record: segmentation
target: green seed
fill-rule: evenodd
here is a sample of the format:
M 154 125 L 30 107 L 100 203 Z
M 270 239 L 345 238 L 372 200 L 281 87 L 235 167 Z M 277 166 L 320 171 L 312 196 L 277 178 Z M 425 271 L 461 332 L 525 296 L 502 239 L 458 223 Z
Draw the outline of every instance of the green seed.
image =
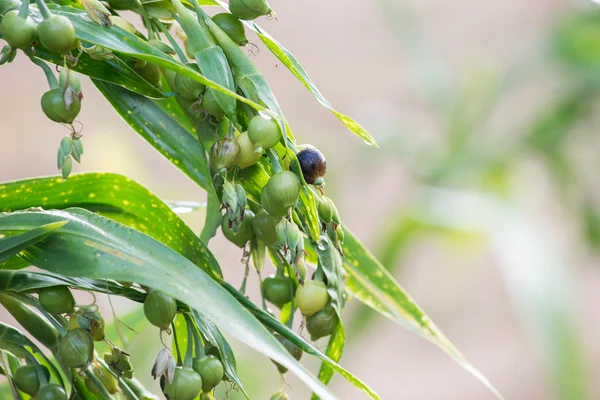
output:
M 255 151 L 261 154 L 264 149 L 268 149 L 276 145 L 282 138 L 280 127 L 276 120 L 264 117 L 261 115 L 257 115 L 250 120 L 247 131 L 249 138 L 255 145 Z
M 75 300 L 69 288 L 61 285 L 62 286 L 53 286 L 40 289 L 39 300 L 42 307 L 48 312 L 52 314 L 61 314 L 74 312 Z
M 252 20 L 257 18 L 261 16 L 268 15 L 272 11 L 268 4 L 265 0 L 230 0 L 229 4 L 229 8 L 232 15 L 239 19 L 244 20 Z
M 237 137 L 237 141 L 240 148 L 240 151 L 236 162 L 238 166 L 243 169 L 248 167 L 256 163 L 261 157 L 261 153 L 255 152 L 255 147 L 254 143 L 250 140 L 247 132 L 243 132 Z
M 63 338 L 59 341 L 58 350 L 58 357 L 63 364 L 70 368 L 82 368 L 92 363 L 94 346 L 92 335 L 82 328 L 77 328 L 68 331 Z
M 166 395 L 168 395 L 169 400 L 193 400 L 199 395 L 202 389 L 202 379 L 200 375 L 191 368 L 176 367 L 175 374 L 172 383 L 165 383 L 164 391 Z
M 194 359 L 193 368 L 202 378 L 202 390 L 205 392 L 209 392 L 220 383 L 223 378 L 224 374 L 223 366 L 218 358 L 212 355 L 208 355 L 198 359 Z
M 234 42 L 240 46 L 244 46 L 248 43 L 248 39 L 246 38 L 244 26 L 242 22 L 230 13 L 220 13 L 213 16 L 212 19 Z
M 29 48 L 35 40 L 37 24 L 28 16 L 26 18 L 22 18 L 18 15 L 19 11 L 13 10 L 5 14 L 0 23 L 0 32 L 5 40 L 14 48 Z
M 288 277 L 273 276 L 265 279 L 262 284 L 262 291 L 266 300 L 280 308 L 291 301 L 294 295 L 295 289 L 294 280 Z
M 60 15 L 53 15 L 48 18 L 43 20 L 38 26 L 37 31 L 38 38 L 43 46 L 50 50 L 60 54 L 64 54 L 76 47 L 77 40 L 74 26 L 67 17 Z
M 177 305 L 176 300 L 169 296 L 158 290 L 151 290 L 146 297 L 144 304 L 144 312 L 146 317 L 150 323 L 162 329 L 168 329 L 177 312 Z
M 228 218 L 223 218 L 221 226 L 223 234 L 230 242 L 234 243 L 237 247 L 243 248 L 254 236 L 253 221 L 255 216 L 253 212 L 249 210 L 246 210 L 244 219 L 235 233 L 229 225 L 229 221 Z
M 41 387 L 36 395 L 35 400 L 67 400 L 68 398 L 64 389 L 60 386 L 56 384 L 48 384 Z
M 37 368 L 33 365 L 26 365 L 18 368 L 15 372 L 13 378 L 16 385 L 19 390 L 30 395 L 31 396 L 35 396 L 38 391 L 40 387 L 40 380 L 38 375 Z M 46 381 L 50 379 L 50 375 L 49 371 L 47 367 L 42 365 L 41 367 L 45 376 Z

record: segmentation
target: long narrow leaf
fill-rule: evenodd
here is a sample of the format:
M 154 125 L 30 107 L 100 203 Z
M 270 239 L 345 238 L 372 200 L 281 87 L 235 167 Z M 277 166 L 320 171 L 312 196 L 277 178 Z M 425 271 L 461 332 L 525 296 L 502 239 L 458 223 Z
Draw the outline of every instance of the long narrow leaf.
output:
M 4 262 L 21 251 L 34 244 L 44 239 L 53 232 L 58 229 L 59 229 L 67 223 L 66 221 L 60 221 L 58 222 L 52 223 L 15 236 L 7 237 L 0 239 L 0 264 Z
M 237 302 L 238 301 L 199 268 L 177 253 L 154 239 L 117 223 L 81 209 L 70 209 L 65 211 L 14 212 L 0 216 L 0 231 L 28 230 L 58 220 L 68 220 L 69 224 L 45 241 L 24 251 L 20 256 L 40 268 L 70 276 L 136 282 L 159 290 L 189 305 L 234 337 L 284 365 L 324 399 L 336 399 L 328 389 L 290 355 L 267 329 Z M 213 258 L 206 257 L 202 262 L 206 264 L 214 262 Z

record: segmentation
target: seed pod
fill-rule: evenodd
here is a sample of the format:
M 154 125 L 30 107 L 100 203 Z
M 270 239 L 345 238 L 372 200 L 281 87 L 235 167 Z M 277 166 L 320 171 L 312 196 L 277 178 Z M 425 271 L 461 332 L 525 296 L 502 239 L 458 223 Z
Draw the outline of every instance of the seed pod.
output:
M 15 319 L 22 327 L 30 333 L 33 337 L 50 350 L 55 351 L 58 341 L 59 336 L 57 330 L 52 326 L 49 321 L 37 312 L 28 307 L 16 298 L 9 291 L 0 291 L 0 303 Z
M 150 323 L 164 330 L 168 329 L 177 312 L 177 305 L 176 300 L 169 296 L 158 290 L 151 290 L 146 297 L 144 304 L 144 312 L 146 317 Z
M 319 150 L 312 146 L 307 146 L 296 154 L 297 157 L 300 164 L 305 181 L 309 184 L 313 184 L 318 186 L 324 184 L 324 177 L 327 169 L 326 164 L 326 160 L 322 153 Z
M 294 295 L 295 289 L 295 285 L 292 278 L 281 276 L 272 276 L 265 279 L 262 283 L 262 292 L 266 300 L 280 308 L 291 301 Z
M 111 15 L 109 18 L 112 24 L 132 34 L 136 34 L 137 30 L 130 22 L 119 16 Z M 131 0 L 135 2 L 137 1 L 133 0 Z M 125 0 L 128 1 L 130 0 Z
M 156 39 L 151 39 L 147 41 L 149 42 L 148 43 L 155 48 L 165 53 L 171 55 L 176 54 L 175 50 L 168 44 L 160 40 Z
M 131 364 L 129 360 L 129 354 L 124 352 L 117 347 L 113 347 L 110 353 L 105 353 L 103 357 L 108 366 L 118 377 L 122 377 L 126 378 L 131 379 L 133 375 L 133 369 Z
M 33 365 L 27 365 L 18 367 L 16 370 L 13 377 L 15 384 L 19 390 L 30 395 L 31 396 L 35 396 L 38 391 L 40 387 L 40 379 L 38 375 L 37 368 Z M 50 378 L 50 372 L 46 366 L 41 365 L 41 368 L 45 376 L 47 382 Z
M 75 29 L 72 23 L 67 17 L 60 15 L 51 15 L 50 17 L 45 19 L 38 25 L 37 34 L 39 40 L 43 46 L 50 50 L 60 54 L 64 54 L 76 47 L 77 41 Z
M 220 13 L 213 16 L 212 19 L 234 42 L 240 46 L 244 46 L 248 43 L 248 39 L 246 38 L 244 26 L 242 22 L 230 13 Z
M 93 307 L 82 307 L 77 312 L 77 313 L 71 316 L 69 322 L 69 329 L 81 328 L 87 330 L 92 336 L 94 341 L 103 341 L 105 338 L 105 323 L 101 314 Z
M 202 379 L 199 374 L 190 368 L 181 367 L 177 367 L 175 373 L 174 378 L 172 383 L 165 383 L 164 388 L 164 393 L 168 396 L 169 400 L 193 400 L 199 395 L 202 389 Z
M 281 140 L 282 136 L 279 125 L 275 119 L 264 117 L 261 115 L 257 115 L 250 120 L 247 130 L 249 139 L 255 144 L 255 152 L 262 153 L 264 149 L 268 149 L 274 146 Z
M 48 384 L 43 386 L 39 389 L 37 394 L 35 398 L 37 400 L 68 400 L 67 395 L 63 387 L 56 384 Z
M 42 96 L 41 102 L 41 106 L 44 113 L 48 118 L 55 122 L 71 124 L 75 119 L 79 113 L 81 108 L 81 101 L 76 97 L 74 98 L 69 108 L 67 108 L 64 100 L 64 96 L 59 87 L 48 91 Z
M 52 314 L 61 314 L 74 312 L 75 300 L 69 288 L 66 286 L 60 285 L 62 286 L 53 286 L 40 289 L 39 300 L 42 307 L 48 312 Z
M 61 173 L 63 180 L 66 180 L 70 174 L 72 169 L 72 162 L 70 157 L 65 157 L 63 163 L 61 167 Z
M 238 167 L 242 169 L 246 168 L 256 163 L 261 157 L 261 153 L 255 153 L 255 146 L 249 138 L 247 132 L 243 132 L 237 137 L 237 141 L 240 148 L 240 152 L 236 161 Z
M 303 352 L 299 347 L 286 338 L 278 334 L 275 334 L 276 339 L 280 342 L 293 357 L 298 361 L 301 359 Z M 288 370 L 286 367 L 272 360 L 277 367 L 278 371 L 282 374 L 286 373 Z
M 321 221 L 327 224 L 332 223 L 333 213 L 333 209 L 330 202 L 328 198 L 324 197 L 317 200 L 318 215 Z
M 339 322 L 339 317 L 331 305 L 327 305 L 313 315 L 306 318 L 306 327 L 311 336 L 311 340 L 315 341 L 323 337 L 330 335 L 336 328 Z
M 76 329 L 70 330 L 60 339 L 58 347 L 58 356 L 60 361 L 69 368 L 82 368 L 92 363 L 94 346 L 92 336 L 85 330 L 77 327 Z
M 7 45 L 2 48 L 0 58 L 0 65 L 2 65 L 6 63 L 9 63 L 13 61 L 16 55 L 17 51 L 17 49 L 9 45 Z
M 94 46 L 86 47 L 82 46 L 82 50 L 86 53 L 93 59 L 102 61 L 111 59 L 115 58 L 115 57 L 112 51 L 104 47 L 97 45 L 92 45 Z
M 202 378 L 202 392 L 209 392 L 220 383 L 223 378 L 224 374 L 223 366 L 218 358 L 212 355 L 208 355 L 198 359 L 194 359 L 193 368 Z
M 303 256 L 301 256 L 297 258 L 295 263 L 295 267 L 300 283 L 304 282 L 306 278 L 307 270 L 306 264 Z
M 115 394 L 119 392 L 119 385 L 117 380 L 109 371 L 109 370 L 102 365 L 94 369 L 94 374 L 110 394 Z M 85 380 L 85 384 L 88 390 L 95 394 L 100 395 L 100 390 L 92 380 L 86 377 Z
M 23 17 L 19 16 L 19 10 L 13 10 L 5 13 L 0 24 L 0 32 L 5 40 L 14 48 L 20 48 L 24 49 L 30 47 L 34 41 L 36 36 L 36 28 L 37 26 L 33 19 L 26 15 Z
M 338 225 L 335 232 L 336 234 L 336 238 L 339 243 L 343 243 L 344 241 L 344 231 L 341 225 Z
M 290 264 L 294 264 L 304 249 L 304 239 L 300 230 L 296 224 L 284 218 L 277 224 L 276 229 L 278 240 L 278 245 L 283 251 L 285 258 Z
M 277 236 L 275 228 L 279 220 L 262 209 L 261 211 L 257 213 L 253 220 L 253 229 L 255 234 L 265 245 L 270 246 L 277 242 Z
M 290 207 L 294 207 L 298 200 L 301 186 L 300 182 L 294 173 L 290 171 L 282 171 L 272 176 L 261 192 L 261 203 L 268 213 L 276 217 L 282 217 L 286 215 Z
M 266 0 L 230 0 L 229 4 L 229 8 L 232 15 L 239 19 L 244 20 L 252 20 L 262 16 L 270 14 L 272 10 Z
M 152 85 L 156 87 L 160 87 L 161 79 L 161 71 L 159 67 L 155 64 L 147 62 L 142 66 L 138 67 L 134 67 L 134 70 L 143 78 Z
M 202 101 L 200 105 L 202 109 L 205 109 L 210 115 L 214 116 L 217 120 L 221 120 L 225 116 L 225 112 L 222 109 L 219 104 L 214 97 L 213 90 L 209 88 L 204 93 Z
M 210 162 L 213 168 L 224 175 L 231 167 L 235 166 L 236 160 L 240 150 L 239 146 L 236 140 L 231 138 L 224 138 L 219 140 L 211 147 L 210 154 Z
M 180 74 L 177 74 L 174 81 L 175 85 L 174 89 L 176 90 L 179 95 L 185 99 L 190 100 L 197 100 L 205 89 L 206 86 L 192 79 Z M 195 63 L 187 63 L 186 65 L 195 71 L 200 72 L 199 66 Z
M 245 213 L 245 218 L 240 224 L 237 231 L 235 233 L 229 225 L 229 221 L 227 218 L 223 218 L 221 226 L 223 234 L 230 242 L 234 243 L 237 247 L 243 248 L 254 237 L 253 222 L 255 216 L 253 212 L 248 209 Z
M 112 25 L 109 18 L 111 14 L 109 10 L 98 0 L 82 0 L 81 2 L 89 18 L 96 23 L 107 27 L 111 27 Z
M 306 316 L 310 316 L 315 314 L 325 306 L 329 300 L 329 294 L 328 296 L 326 285 L 322 282 L 311 280 L 298 288 L 295 296 L 296 304 L 299 308 L 302 314 Z

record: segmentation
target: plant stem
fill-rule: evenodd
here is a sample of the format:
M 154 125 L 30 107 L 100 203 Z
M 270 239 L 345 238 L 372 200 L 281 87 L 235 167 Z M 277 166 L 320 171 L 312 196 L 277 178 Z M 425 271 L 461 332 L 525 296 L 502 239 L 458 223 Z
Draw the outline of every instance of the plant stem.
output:
M 129 386 L 123 379 L 113 372 L 103 360 L 95 355 L 97 362 L 101 364 L 106 370 L 118 380 L 120 388 L 124 391 L 129 400 L 134 400 L 140 400 L 139 399 Z
M 195 326 L 194 328 L 192 321 L 188 318 L 184 318 L 186 319 L 186 324 L 188 336 L 186 353 L 184 363 L 184 367 L 189 368 L 193 367 L 192 366 L 193 358 L 193 340 L 192 338 L 193 334 L 193 330 L 195 330 Z
M 44 0 L 35 0 L 42 15 L 44 19 L 47 19 L 51 17 L 52 15 L 51 11 L 49 9 L 45 3 Z
M 28 50 L 26 53 L 34 64 L 38 65 L 44 72 L 48 83 L 50 87 L 50 89 L 54 89 L 59 87 L 59 83 L 51 69 L 46 63 L 41 60 L 34 57 L 32 53 Z
M 196 357 L 199 358 L 203 357 L 205 354 L 205 350 L 199 335 L 196 329 L 193 329 L 192 333 L 195 347 Z M 185 314 L 186 320 L 189 324 L 192 324 L 191 317 L 188 316 L 190 315 Z
M 174 339 L 177 355 L 177 364 L 178 366 L 182 366 L 182 358 L 180 350 L 179 345 L 177 338 L 177 335 L 174 323 L 172 321 L 171 325 L 173 333 Z
M 28 16 L 29 8 L 29 4 L 30 4 L 29 0 L 23 0 L 23 1 L 19 10 L 18 15 L 20 18 L 24 19 Z
M 175 51 L 178 57 L 183 64 L 187 63 L 188 61 L 185 55 L 185 54 L 177 42 L 167 29 L 162 22 L 158 21 L 155 24 L 161 32 L 166 36 L 169 42 Z
M 245 263 L 245 271 L 243 280 L 240 288 L 240 292 L 245 295 L 247 281 L 249 274 L 249 263 L 247 260 Z

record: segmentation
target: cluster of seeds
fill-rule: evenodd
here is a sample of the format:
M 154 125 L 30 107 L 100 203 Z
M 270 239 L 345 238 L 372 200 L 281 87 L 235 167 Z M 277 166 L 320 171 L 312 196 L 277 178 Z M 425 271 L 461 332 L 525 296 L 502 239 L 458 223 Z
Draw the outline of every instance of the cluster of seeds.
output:
M 198 134 L 206 149 L 213 175 L 213 185 L 221 203 L 221 231 L 227 239 L 243 250 L 243 261 L 246 267 L 242 289 L 244 293 L 251 258 L 259 276 L 263 306 L 269 312 L 266 302 L 285 311 L 287 326 L 292 327 L 295 310 L 299 309 L 303 319 L 302 327 L 315 340 L 332 334 L 340 324 L 340 314 L 345 302 L 343 273 L 341 267 L 343 232 L 339 215 L 334 203 L 324 195 L 326 164 L 324 155 L 312 145 L 296 146 L 288 133 L 285 121 L 249 77 L 261 74 L 240 47 L 248 44 L 243 21 L 274 14 L 266 0 L 229 0 L 229 12 L 208 17 L 195 0 L 190 0 L 193 12 L 179 1 L 141 2 L 135 0 L 108 0 L 106 5 L 96 0 L 81 0 L 89 20 L 125 35 L 134 35 L 155 49 L 180 62 L 188 71 L 166 69 L 142 58 L 122 57 L 99 45 L 79 41 L 72 23 L 67 17 L 52 13 L 42 0 L 35 0 L 44 19 L 38 26 L 29 15 L 29 0 L 24 0 L 20 8 L 6 13 L 0 25 L 0 32 L 8 44 L 2 51 L 0 63 L 11 62 L 18 48 L 44 69 L 51 89 L 42 96 L 42 110 L 52 121 L 70 125 L 73 132 L 61 141 L 57 161 L 65 180 L 70 173 L 73 159 L 79 163 L 83 151 L 80 136 L 72 126 L 81 109 L 82 92 L 79 78 L 71 69 L 83 52 L 96 61 L 124 63 L 146 81 L 169 96 L 174 96 L 186 115 L 197 125 L 197 130 L 212 133 L 215 139 Z M 158 290 L 142 287 L 145 291 L 144 312 L 149 322 L 160 329 L 160 338 L 172 332 L 177 314 L 184 317 L 189 337 L 187 352 L 176 360 L 167 345 L 158 355 L 151 371 L 155 379 L 160 379 L 163 393 L 171 400 L 211 399 L 214 387 L 226 378 L 219 352 L 207 353 L 212 345 L 202 334 L 186 306 Z M 104 321 L 95 306 L 77 306 L 66 285 L 41 290 L 39 300 L 48 313 L 69 316 L 68 332 L 58 341 L 59 357 L 68 368 L 85 369 L 94 361 L 94 341 L 104 341 Z M 103 356 L 104 365 L 94 364 L 94 372 L 109 392 L 119 391 L 116 378 L 131 378 L 133 374 L 128 354 L 110 343 L 111 351 Z M 191 70 L 268 109 L 260 112 L 224 93 L 197 81 Z M 33 53 L 37 45 L 64 56 L 59 78 Z M 118 15 L 119 10 L 132 11 L 142 16 L 147 35 L 141 33 L 130 23 Z M 278 341 L 298 361 L 303 351 L 282 335 L 274 334 Z M 267 252 L 275 265 L 275 273 L 263 280 L 261 274 Z M 180 26 L 181 47 L 169 32 L 172 25 Z M 274 394 L 272 399 L 286 399 L 284 390 Z M 315 272 L 307 280 L 307 266 L 315 266 Z M 283 365 L 275 364 L 282 375 L 287 371 Z M 42 391 L 43 377 L 35 370 Z

